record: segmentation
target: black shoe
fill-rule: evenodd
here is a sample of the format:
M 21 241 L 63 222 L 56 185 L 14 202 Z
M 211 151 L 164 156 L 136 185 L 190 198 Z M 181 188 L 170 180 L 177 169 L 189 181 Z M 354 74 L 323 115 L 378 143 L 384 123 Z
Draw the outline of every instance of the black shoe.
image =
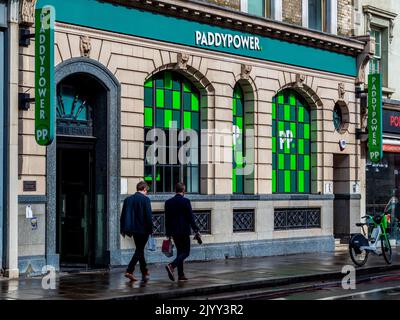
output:
M 174 271 L 174 269 L 171 264 L 169 264 L 164 268 L 166 268 L 169 278 L 171 281 L 175 281 L 175 278 L 173 273 Z
M 189 281 L 187 280 L 189 279 L 184 276 L 180 276 L 179 278 L 178 276 L 178 281 L 182 281 L 180 282 L 186 281 L 184 282 Z

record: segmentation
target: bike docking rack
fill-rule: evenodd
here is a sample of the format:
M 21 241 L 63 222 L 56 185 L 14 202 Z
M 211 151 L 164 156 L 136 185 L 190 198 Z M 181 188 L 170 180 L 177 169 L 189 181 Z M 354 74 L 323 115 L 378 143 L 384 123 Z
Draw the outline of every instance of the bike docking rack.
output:
M 390 214 L 384 213 L 374 216 L 368 215 L 361 218 L 368 221 L 364 223 L 356 223 L 356 226 L 361 227 L 363 234 L 359 233 L 352 235 L 349 245 L 349 251 L 352 261 L 358 266 L 364 265 L 367 261 L 370 253 L 380 256 L 383 256 L 387 264 L 391 264 L 392 260 L 392 250 L 389 238 L 389 234 L 388 231 L 391 231 L 391 221 Z M 370 238 L 369 236 L 368 231 L 372 229 Z M 364 228 L 366 226 L 368 227 L 367 233 Z

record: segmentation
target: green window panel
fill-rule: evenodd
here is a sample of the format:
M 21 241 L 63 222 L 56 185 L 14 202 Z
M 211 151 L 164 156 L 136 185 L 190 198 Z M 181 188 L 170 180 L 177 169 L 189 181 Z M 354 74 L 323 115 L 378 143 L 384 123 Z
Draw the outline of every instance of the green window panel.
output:
M 191 87 L 190 83 L 189 83 L 186 81 L 185 80 L 183 84 L 184 90 L 184 92 L 191 92 Z
M 150 87 L 145 87 L 144 90 L 144 106 L 147 107 L 152 107 L 153 105 L 153 89 Z
M 186 111 L 184 113 L 184 129 L 191 129 L 191 113 Z
M 275 120 L 276 118 L 276 104 L 274 101 L 272 104 L 272 119 Z
M 184 92 L 183 96 L 184 96 L 183 102 L 184 110 L 191 111 L 191 93 Z
M 299 171 L 298 174 L 298 192 L 302 193 L 303 192 L 305 191 L 305 182 L 304 171 Z
M 304 124 L 304 138 L 306 139 L 310 139 L 310 125 L 308 124 Z
M 298 107 L 298 122 L 304 122 L 304 107 Z
M 181 90 L 181 82 L 177 79 L 173 79 L 172 84 L 172 88 L 175 92 L 176 91 L 180 92 Z
M 173 108 L 176 109 L 180 109 L 181 107 L 181 92 L 179 91 L 173 91 L 172 96 L 173 94 Z
M 164 90 L 162 89 L 157 89 L 156 92 L 156 107 L 163 108 L 164 106 Z
M 243 92 L 241 87 L 237 84 L 234 89 L 232 100 L 233 124 L 234 139 L 232 148 L 233 152 L 232 173 L 232 187 L 233 193 L 244 193 L 244 179 L 243 175 L 238 175 L 236 169 L 244 167 L 244 148 L 243 139 L 245 138 L 244 111 L 244 97 Z
M 176 125 L 175 126 L 176 128 L 180 128 L 181 126 L 181 113 L 182 112 L 178 111 L 173 110 L 173 121 L 174 121 Z
M 275 153 L 276 153 L 276 137 L 272 137 L 272 152 Z M 276 130 L 272 131 L 275 132 L 275 131 Z
M 171 128 L 172 126 L 172 110 L 165 110 L 164 113 L 164 127 L 167 128 Z
M 292 170 L 296 170 L 297 164 L 297 156 L 295 155 L 291 155 L 290 158 L 290 169 Z
M 278 96 L 278 104 L 284 104 L 284 98 L 283 93 L 279 93 Z
M 275 193 L 277 192 L 276 187 L 276 170 L 273 170 L 272 173 L 272 192 Z
M 311 152 L 310 148 L 311 144 L 310 135 L 310 112 L 308 107 L 305 102 L 298 93 L 292 90 L 284 90 L 273 98 L 272 111 L 272 167 L 275 177 L 272 177 L 272 188 L 273 192 L 284 193 L 309 193 L 311 183 L 310 179 L 311 175 L 310 166 Z
M 297 172 L 295 171 L 290 171 L 291 180 L 290 183 L 290 192 L 292 193 L 296 193 L 297 191 L 297 184 L 296 186 L 297 178 Z
M 309 155 L 305 155 L 304 158 L 304 170 L 309 171 L 310 169 L 310 157 Z
M 144 117 L 145 119 L 145 126 L 148 127 L 152 127 L 153 125 L 153 109 L 151 108 L 147 108 L 146 106 L 145 111 Z
M 156 127 L 159 128 L 164 128 L 164 110 L 162 109 L 157 109 L 156 112 Z
M 162 76 L 161 76 L 157 78 L 156 78 L 155 82 L 156 84 L 156 88 L 160 88 L 163 89 L 165 88 L 164 84 L 164 80 Z
M 153 79 L 152 78 L 147 80 L 146 81 L 144 85 L 144 87 L 148 87 L 152 88 L 153 86 Z
M 172 92 L 171 90 L 165 90 L 164 104 L 165 108 L 171 109 L 173 105 Z
M 290 113 L 291 106 L 289 105 L 284 105 L 284 119 L 285 121 L 289 121 L 291 120 L 290 117 L 291 111 Z
M 170 89 L 171 91 L 172 87 L 172 76 L 171 72 L 166 72 L 164 73 L 165 77 L 164 79 L 165 83 L 165 89 Z
M 199 98 L 198 94 L 194 93 L 192 93 L 191 96 L 191 105 L 192 111 L 199 111 Z
M 299 139 L 298 142 L 298 154 L 299 154 L 303 155 L 304 153 L 304 141 L 303 139 Z

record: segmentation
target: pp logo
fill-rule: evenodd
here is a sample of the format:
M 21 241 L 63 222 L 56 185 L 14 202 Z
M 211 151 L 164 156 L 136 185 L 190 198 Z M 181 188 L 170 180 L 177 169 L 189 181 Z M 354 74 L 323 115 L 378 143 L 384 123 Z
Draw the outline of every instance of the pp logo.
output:
M 345 274 L 344 278 L 342 280 L 342 288 L 345 290 L 355 290 L 356 288 L 356 271 L 353 265 L 345 265 L 342 269 L 342 274 Z
M 279 142 L 280 150 L 282 150 L 284 149 L 284 145 L 285 143 L 287 144 L 287 148 L 290 149 L 290 145 L 293 140 L 293 134 L 291 130 L 288 130 L 284 131 L 280 131 L 279 134 Z

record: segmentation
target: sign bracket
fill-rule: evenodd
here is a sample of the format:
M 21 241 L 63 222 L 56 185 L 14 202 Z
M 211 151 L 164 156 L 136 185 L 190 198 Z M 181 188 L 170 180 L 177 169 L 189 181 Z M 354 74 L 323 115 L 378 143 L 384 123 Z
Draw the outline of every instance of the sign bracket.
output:
M 28 111 L 30 108 L 30 104 L 31 104 L 35 102 L 35 98 L 31 98 L 29 93 L 19 93 L 19 110 Z
M 31 33 L 29 27 L 21 27 L 20 30 L 20 34 L 19 45 L 23 47 L 29 47 L 31 43 L 31 39 L 35 38 L 35 33 Z

